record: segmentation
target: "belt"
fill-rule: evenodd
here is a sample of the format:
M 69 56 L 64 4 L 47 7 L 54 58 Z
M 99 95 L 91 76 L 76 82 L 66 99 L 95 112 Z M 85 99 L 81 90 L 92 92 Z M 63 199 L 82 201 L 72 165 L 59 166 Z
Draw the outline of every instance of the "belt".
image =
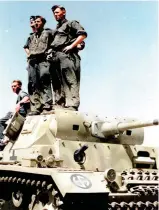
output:
M 36 60 L 46 59 L 46 55 L 44 53 L 42 54 L 31 55 L 27 58 L 30 59 L 38 59 Z

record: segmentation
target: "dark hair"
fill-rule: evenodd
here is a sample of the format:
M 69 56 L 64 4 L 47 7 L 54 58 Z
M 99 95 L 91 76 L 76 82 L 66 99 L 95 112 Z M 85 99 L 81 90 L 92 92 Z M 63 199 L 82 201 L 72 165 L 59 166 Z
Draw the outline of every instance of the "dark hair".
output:
M 65 7 L 64 7 L 60 5 L 54 5 L 51 9 L 53 12 L 58 8 L 62 9 L 60 10 L 65 10 Z
M 18 85 L 22 86 L 22 82 L 19 80 L 13 80 L 12 83 L 17 82 L 18 84 Z
M 40 18 L 44 26 L 46 22 L 46 19 L 44 17 L 37 15 L 36 17 L 35 15 L 35 20 L 39 18 Z
M 30 16 L 30 20 L 35 20 L 35 16 Z

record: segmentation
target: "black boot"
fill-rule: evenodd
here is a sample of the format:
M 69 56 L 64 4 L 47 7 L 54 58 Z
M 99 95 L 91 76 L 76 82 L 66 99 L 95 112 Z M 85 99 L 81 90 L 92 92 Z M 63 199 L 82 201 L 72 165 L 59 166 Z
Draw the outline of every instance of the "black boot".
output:
M 28 112 L 28 116 L 39 115 L 40 115 L 40 112 L 38 111 L 33 111 L 29 113 Z
M 77 107 L 69 106 L 68 107 L 64 107 L 65 111 L 66 110 L 78 111 L 78 108 Z

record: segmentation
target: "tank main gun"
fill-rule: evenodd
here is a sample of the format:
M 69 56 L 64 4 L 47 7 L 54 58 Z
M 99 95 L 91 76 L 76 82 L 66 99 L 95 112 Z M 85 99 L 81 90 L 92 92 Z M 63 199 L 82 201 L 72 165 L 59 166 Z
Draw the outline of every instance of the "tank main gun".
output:
M 157 119 L 150 121 L 141 121 L 125 122 L 121 122 L 111 123 L 105 122 L 101 127 L 101 131 L 102 133 L 105 137 L 114 135 L 122 133 L 127 130 L 132 129 L 147 127 L 152 126 L 159 125 L 159 120 Z
M 144 127 L 154 126 L 159 125 L 159 120 L 157 119 L 145 121 L 142 121 L 134 119 L 127 118 L 125 119 L 116 119 L 115 117 L 115 119 L 107 121 L 92 121 L 91 130 L 91 135 L 95 137 L 110 143 L 128 144 L 131 145 L 137 144 L 140 145 L 143 143 L 144 139 Z

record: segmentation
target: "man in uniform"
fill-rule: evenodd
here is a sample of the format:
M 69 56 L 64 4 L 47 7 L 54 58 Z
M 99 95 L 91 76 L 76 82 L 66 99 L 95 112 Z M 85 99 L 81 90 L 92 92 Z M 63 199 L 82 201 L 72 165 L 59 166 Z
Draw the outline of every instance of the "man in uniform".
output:
M 65 104 L 65 108 L 72 110 L 78 110 L 78 109 L 80 102 L 79 94 L 80 80 L 80 57 L 78 54 L 78 47 L 83 41 L 87 36 L 87 34 L 83 27 L 76 21 L 69 21 L 65 18 L 66 14 L 66 12 L 65 8 L 59 5 L 56 5 L 51 8 L 55 18 L 58 23 L 57 25 L 55 34 L 53 42 L 51 43 L 51 47 L 53 51 L 53 57 L 58 65 L 57 64 L 58 72 L 61 84 L 61 90 L 62 88 L 64 92 Z
M 23 117 L 27 117 L 26 116 L 28 112 L 30 107 L 30 103 L 29 96 L 27 93 L 22 90 L 22 82 L 19 80 L 14 80 L 11 85 L 13 92 L 17 94 L 18 95 L 16 103 L 15 111 L 22 115 Z M 6 127 L 6 122 L 13 116 L 13 112 L 8 112 L 5 117 L 1 118 L 0 121 L 0 150 L 4 147 L 7 142 L 5 142 L 3 132 Z
M 40 16 L 36 16 L 35 19 L 35 24 L 36 30 L 32 35 L 32 37 L 29 44 L 28 67 L 28 72 L 29 76 L 28 80 L 28 91 L 30 96 L 31 106 L 31 111 L 29 115 L 37 115 L 41 113 L 42 112 L 46 112 L 52 110 L 53 106 L 53 102 L 51 86 L 50 68 L 50 64 L 46 59 L 46 53 L 50 45 L 53 40 L 53 37 L 52 30 L 48 29 L 44 29 L 44 26 L 46 22 L 45 18 L 44 18 Z
M 24 48 L 25 51 L 28 57 L 29 54 L 29 46 L 31 39 L 32 36 L 35 31 L 36 33 L 35 20 L 35 16 L 30 16 L 30 26 L 32 30 L 32 33 L 31 31 L 30 35 L 27 40 L 26 43 L 23 48 Z

